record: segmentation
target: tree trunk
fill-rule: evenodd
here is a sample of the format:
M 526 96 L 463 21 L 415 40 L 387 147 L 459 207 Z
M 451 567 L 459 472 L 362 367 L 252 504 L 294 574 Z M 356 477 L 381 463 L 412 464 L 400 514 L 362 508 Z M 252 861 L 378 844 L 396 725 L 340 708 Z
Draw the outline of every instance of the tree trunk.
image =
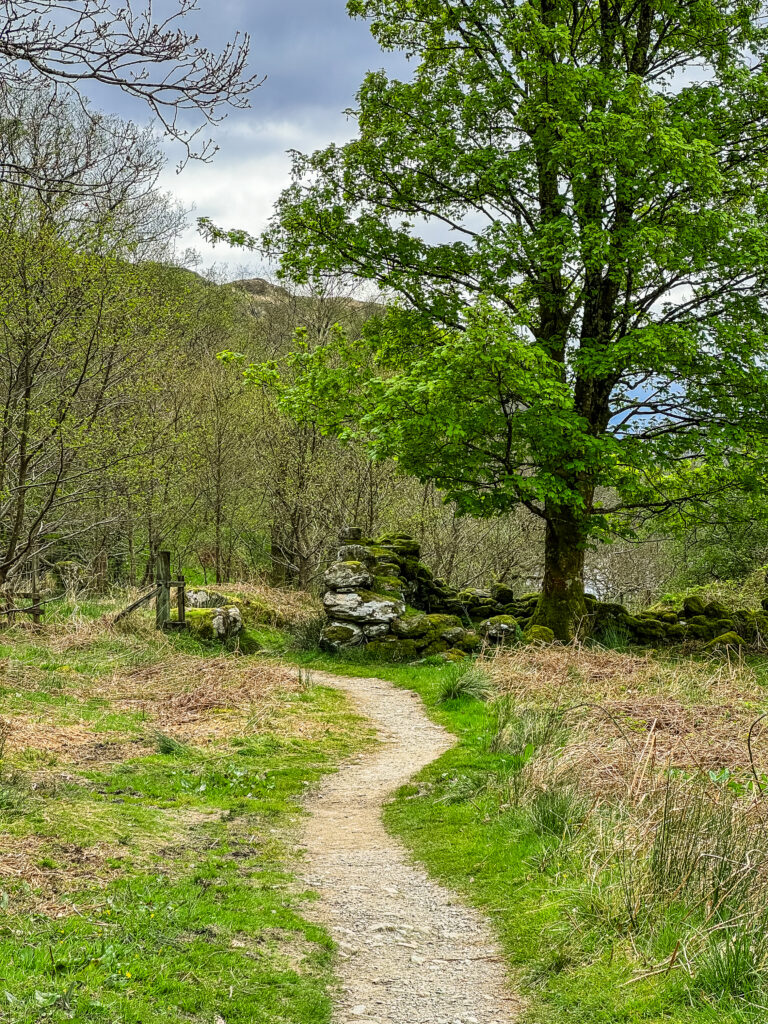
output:
M 565 642 L 571 640 L 579 632 L 586 617 L 587 610 L 584 599 L 584 582 L 583 577 L 586 546 L 585 522 L 572 509 L 560 508 L 552 511 L 547 524 L 545 542 L 545 569 L 542 593 L 531 623 L 548 627 L 553 630 L 556 639 Z

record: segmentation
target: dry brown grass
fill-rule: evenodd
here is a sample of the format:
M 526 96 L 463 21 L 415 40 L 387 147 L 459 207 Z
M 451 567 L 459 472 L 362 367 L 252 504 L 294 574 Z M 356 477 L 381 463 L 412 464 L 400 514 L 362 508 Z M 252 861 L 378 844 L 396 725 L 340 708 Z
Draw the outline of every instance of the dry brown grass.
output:
M 19 757 L 27 755 L 34 764 L 34 755 L 42 755 L 51 766 L 64 764 L 72 766 L 103 765 L 114 764 L 131 758 L 143 756 L 151 750 L 152 744 L 145 738 L 117 733 L 106 738 L 105 734 L 94 734 L 93 728 L 85 723 L 71 724 L 66 725 L 53 723 L 39 715 L 16 714 L 8 721 L 9 729 L 5 755 L 18 763 Z
M 15 889 L 12 898 L 13 911 L 41 914 L 51 918 L 63 918 L 75 912 L 71 902 L 67 897 L 70 892 L 83 887 L 101 889 L 119 873 L 119 868 L 109 866 L 108 862 L 122 851 L 100 844 L 86 848 L 70 843 L 52 843 L 49 839 L 33 835 L 26 836 L 20 840 L 3 834 L 0 838 L 0 861 L 3 883 L 24 883 L 23 887 Z
M 573 645 L 560 647 L 524 647 L 496 653 L 488 661 L 489 671 L 500 694 L 511 698 L 514 705 L 558 710 L 568 728 L 567 744 L 549 766 L 540 766 L 540 771 L 550 771 L 559 779 L 578 780 L 579 786 L 598 796 L 622 794 L 634 798 L 644 794 L 662 767 L 701 772 L 728 771 L 746 776 L 750 769 L 747 745 L 748 728 L 766 706 L 765 695 L 750 667 L 738 660 L 665 660 L 650 653 L 641 656 Z M 768 770 L 768 755 L 759 733 L 754 743 L 758 770 Z
M 223 657 L 205 660 L 179 654 L 162 665 L 116 670 L 107 678 L 95 680 L 74 673 L 65 694 L 83 700 L 104 699 L 106 711 L 141 713 L 142 735 L 120 730 L 97 732 L 89 721 L 61 722 L 52 721 L 50 708 L 6 714 L 5 754 L 17 759 L 20 754 L 33 751 L 54 758 L 57 764 L 81 765 L 114 763 L 146 754 L 154 747 L 154 735 L 159 731 L 194 745 L 208 745 L 267 723 L 285 695 L 295 691 L 299 685 L 296 671 L 277 664 L 255 662 Z M 24 678 L 29 688 L 34 687 L 34 678 Z
M 299 685 L 296 670 L 274 663 L 260 663 L 224 657 L 203 660 L 190 656 L 177 656 L 171 663 L 118 672 L 91 691 L 92 695 L 107 697 L 117 709 L 141 712 L 145 719 L 159 729 L 187 742 L 210 743 L 238 733 L 248 724 L 266 723 L 284 695 L 295 691 Z
M 245 600 L 252 599 L 272 611 L 268 624 L 275 626 L 290 626 L 308 623 L 323 613 L 323 606 L 319 599 L 305 591 L 294 590 L 271 587 L 266 584 L 244 583 L 223 584 L 220 589 L 216 585 L 200 588 L 215 591 L 221 589 L 228 594 L 241 595 Z

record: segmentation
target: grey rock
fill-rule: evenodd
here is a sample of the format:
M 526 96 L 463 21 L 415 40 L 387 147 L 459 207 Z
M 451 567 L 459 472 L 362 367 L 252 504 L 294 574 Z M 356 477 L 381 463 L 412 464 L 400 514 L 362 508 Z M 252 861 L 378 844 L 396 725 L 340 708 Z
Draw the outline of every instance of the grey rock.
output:
M 325 586 L 328 590 L 333 590 L 341 592 L 347 592 L 359 589 L 367 589 L 372 585 L 373 579 L 371 574 L 363 563 L 359 561 L 340 561 L 331 565 L 325 572 L 323 578 Z
M 197 591 L 193 590 L 186 590 L 185 595 L 185 602 L 187 606 L 195 608 L 217 608 L 225 606 L 226 598 L 222 595 L 202 589 Z
M 390 623 L 396 617 L 405 613 L 405 603 L 401 600 L 385 598 L 373 598 L 366 600 L 357 593 L 341 593 L 330 591 L 325 594 L 323 601 L 325 610 L 329 618 L 338 620 L 372 624 L 377 623 Z
M 388 634 L 390 629 L 389 623 L 373 623 L 371 624 L 365 624 L 362 628 L 366 638 L 371 639 L 377 638 Z
M 356 646 L 364 642 L 365 638 L 363 631 L 359 626 L 349 622 L 331 621 L 326 626 L 321 633 L 320 642 L 322 648 L 332 652 L 336 652 L 345 648 Z

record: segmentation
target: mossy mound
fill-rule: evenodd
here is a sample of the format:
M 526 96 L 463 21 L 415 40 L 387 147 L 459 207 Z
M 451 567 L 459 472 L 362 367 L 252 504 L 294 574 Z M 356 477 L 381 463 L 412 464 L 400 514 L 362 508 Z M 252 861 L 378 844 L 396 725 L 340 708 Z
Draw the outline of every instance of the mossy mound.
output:
M 735 631 L 728 631 L 714 638 L 705 645 L 705 649 L 736 648 L 740 648 L 746 646 L 746 641 L 741 638 Z
M 523 634 L 524 640 L 528 643 L 551 644 L 555 642 L 555 633 L 548 627 L 540 625 L 535 625 L 528 628 Z

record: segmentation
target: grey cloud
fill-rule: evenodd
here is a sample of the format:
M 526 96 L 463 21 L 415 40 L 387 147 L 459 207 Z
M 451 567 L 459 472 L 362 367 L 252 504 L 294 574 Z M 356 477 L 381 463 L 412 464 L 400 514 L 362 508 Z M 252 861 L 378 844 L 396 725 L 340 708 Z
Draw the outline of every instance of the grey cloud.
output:
M 344 0 L 284 0 L 280 3 L 263 0 L 200 0 L 200 10 L 189 18 L 186 28 L 199 34 L 201 45 L 220 50 L 237 31 L 251 34 L 250 68 L 267 79 L 253 94 L 251 109 L 231 112 L 223 123 L 210 129 L 220 149 L 210 166 L 190 162 L 179 176 L 172 169 L 182 155 L 178 146 L 168 145 L 169 166 L 163 184 L 187 206 L 227 227 L 238 226 L 257 234 L 265 225 L 275 200 L 288 181 L 290 166 L 287 149 L 312 150 L 333 141 L 344 142 L 355 130 L 341 112 L 354 104 L 355 94 L 367 70 L 384 67 L 394 74 L 408 74 L 404 57 L 380 51 L 364 21 L 349 18 Z M 212 250 L 190 228 L 181 243 L 199 249 L 206 262 L 224 263 L 236 277 L 244 256 L 220 246 Z M 147 111 L 114 91 L 94 90 L 91 94 L 99 107 L 139 121 L 146 121 Z

